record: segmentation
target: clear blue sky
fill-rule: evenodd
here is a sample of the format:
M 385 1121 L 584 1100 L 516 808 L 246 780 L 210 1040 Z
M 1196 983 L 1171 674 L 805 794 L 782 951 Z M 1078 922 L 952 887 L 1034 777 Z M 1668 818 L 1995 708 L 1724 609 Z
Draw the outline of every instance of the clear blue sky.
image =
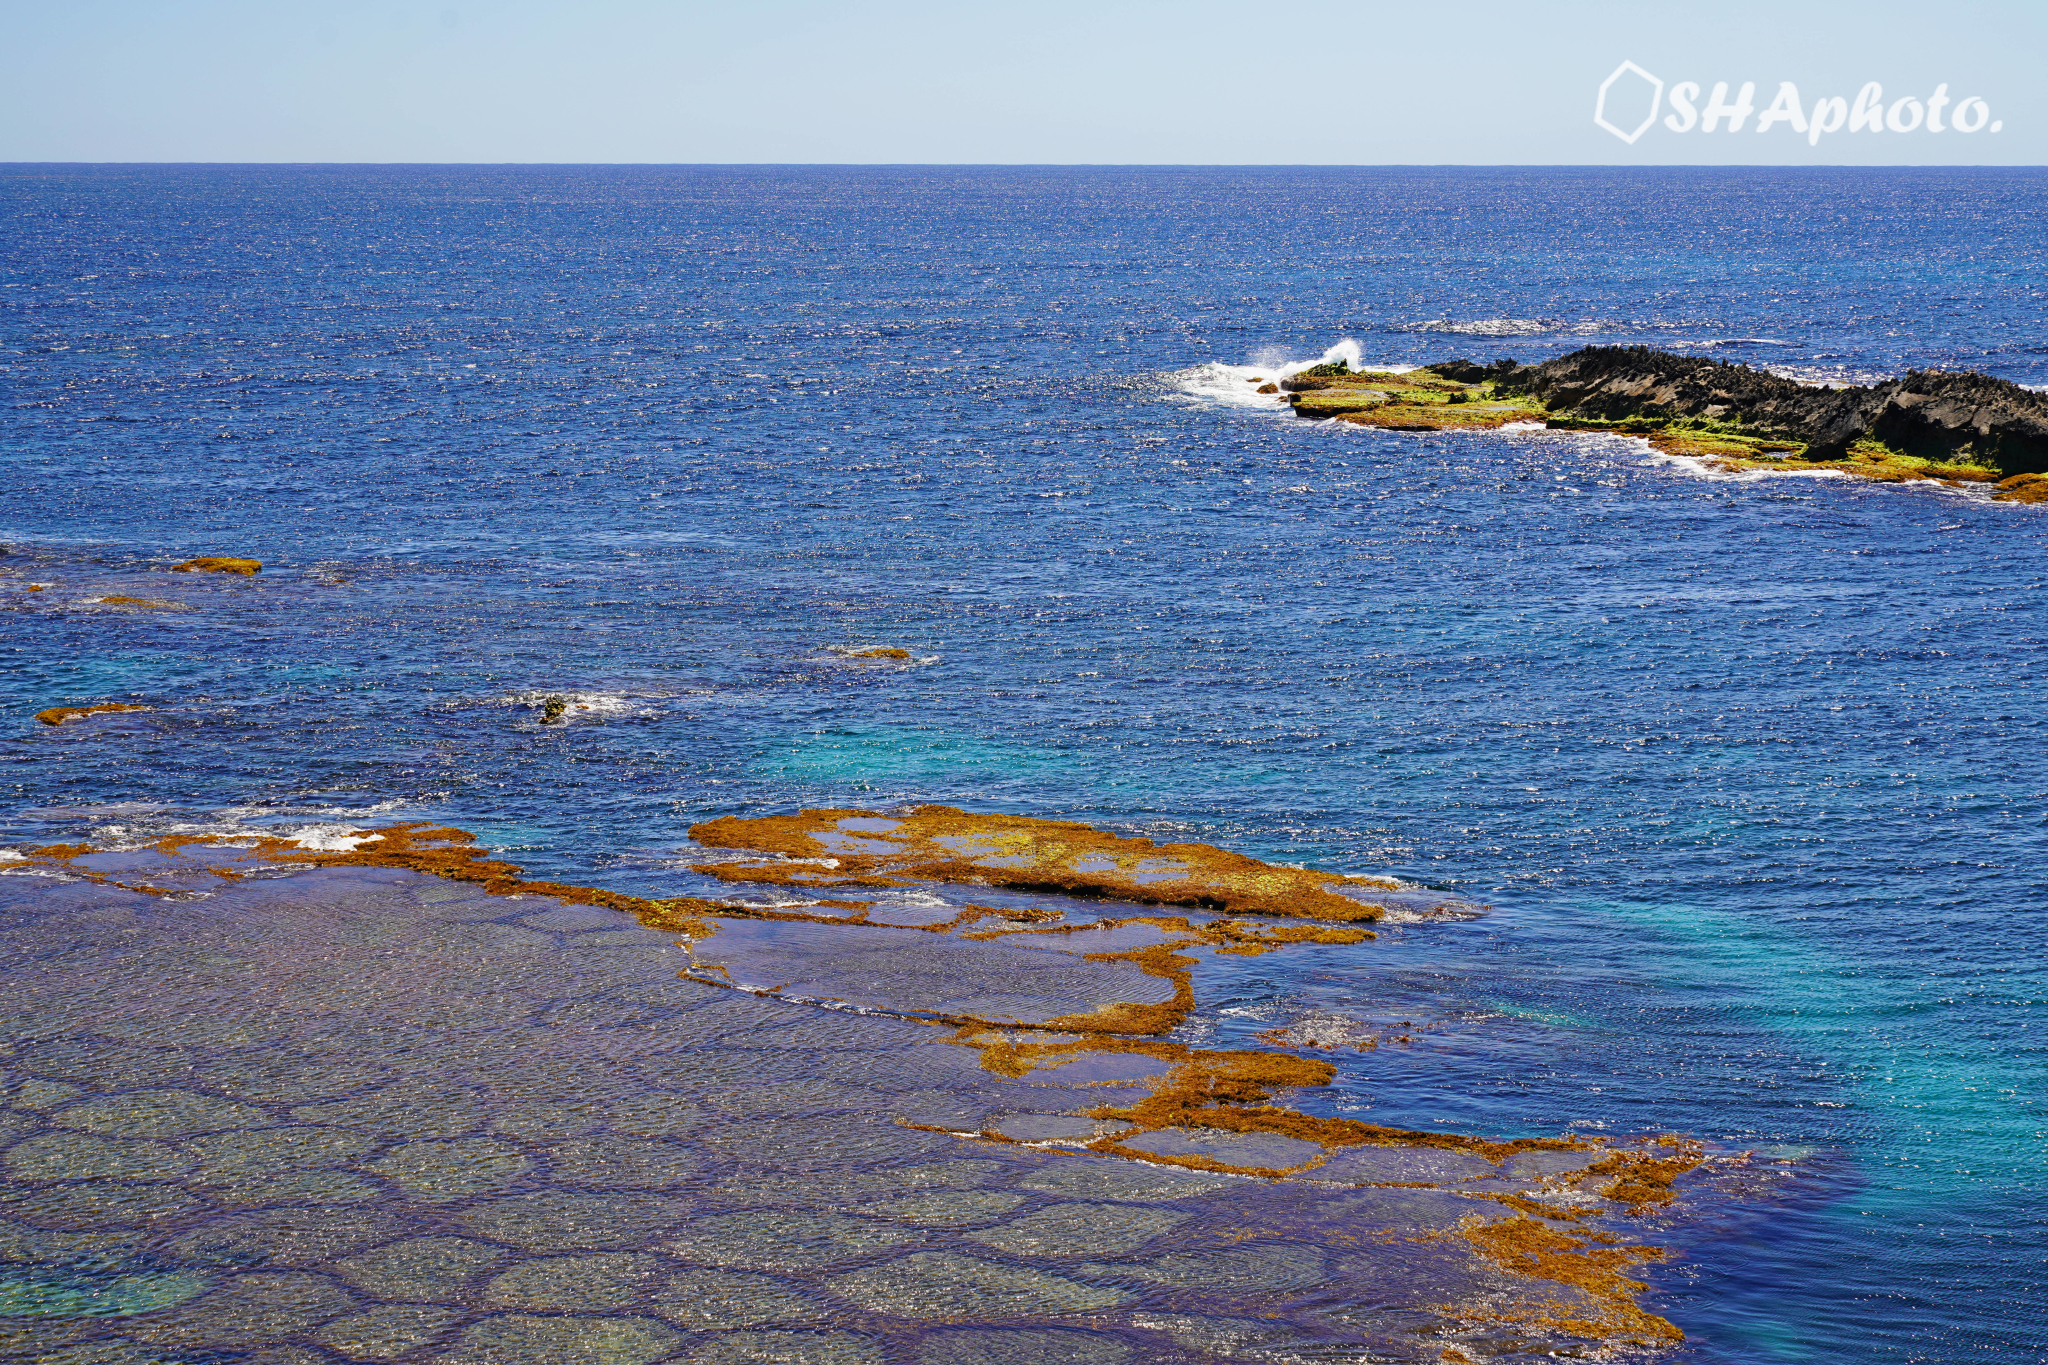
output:
M 1717 3 L 1303 3 L 1280 5 L 1148 0 L 991 4 L 962 0 L 772 0 L 718 5 L 632 0 L 370 0 L 352 4 L 251 0 L 0 0 L 0 161 L 1135 163 L 2048 164 L 2048 3 Z M 1730 83 L 1729 99 L 1754 80 L 1756 109 L 1740 132 L 1672 131 L 1660 120 L 1631 146 L 1592 124 L 1597 87 L 1626 58 L 1671 85 Z M 1800 111 L 1876 82 L 1912 132 L 1800 134 L 1783 118 L 1761 135 L 1755 126 L 1784 80 L 1797 85 Z M 1978 132 L 1928 132 L 1925 103 L 1946 82 L 1949 118 L 1972 95 Z M 1625 125 L 1641 121 L 1652 87 L 1626 77 L 1617 98 Z

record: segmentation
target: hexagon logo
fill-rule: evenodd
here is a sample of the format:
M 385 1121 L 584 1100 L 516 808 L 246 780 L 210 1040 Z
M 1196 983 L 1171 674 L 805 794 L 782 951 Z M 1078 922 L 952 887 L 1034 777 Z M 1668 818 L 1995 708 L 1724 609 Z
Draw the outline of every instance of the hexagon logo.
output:
M 1600 84 L 1594 116 L 1595 124 L 1631 145 L 1653 125 L 1660 108 L 1664 83 L 1631 61 L 1625 60 Z M 1641 93 L 1641 89 L 1632 82 L 1617 91 L 1613 87 L 1627 75 L 1632 75 L 1649 86 L 1649 109 L 1633 131 L 1625 131 L 1608 117 L 1611 106 L 1623 117 Z

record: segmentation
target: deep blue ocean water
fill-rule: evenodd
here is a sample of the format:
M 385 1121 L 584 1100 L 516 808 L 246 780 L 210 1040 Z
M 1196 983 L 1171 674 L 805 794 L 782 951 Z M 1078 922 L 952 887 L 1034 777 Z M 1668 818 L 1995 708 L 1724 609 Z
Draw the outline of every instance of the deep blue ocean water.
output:
M 1340 1084 L 1305 1104 L 1386 1124 L 1507 1134 L 1679 1131 L 1760 1155 L 1757 1196 L 1676 1219 L 1652 1298 L 1701 1362 L 2048 1360 L 2043 1042 L 2048 512 L 1941 489 L 1794 477 L 1712 478 L 1608 436 L 1399 434 L 1305 423 L 1235 398 L 1246 372 L 1353 338 L 1367 362 L 1548 357 L 1590 342 L 1638 342 L 1846 380 L 1947 365 L 2048 385 L 2048 175 L 2029 171 L 1138 170 L 10 167 L 0 171 L 0 696 L 0 841 L 436 820 L 463 826 L 539 874 L 631 890 L 688 888 L 684 830 L 712 815 L 930 800 L 1092 822 L 1344 871 L 1386 871 L 1487 902 L 1485 917 L 1396 929 L 1345 973 L 1291 974 L 1285 953 L 1246 962 L 1189 1036 L 1234 1042 L 1305 1015 L 1409 1032 L 1412 1044 L 1338 1054 Z M 29 719 L 41 707 L 111 700 L 155 710 L 57 730 Z M 260 557 L 257 579 L 163 574 L 198 553 Z M 181 602 L 175 613 L 93 605 L 109 592 Z M 543 729 L 538 705 L 559 692 L 587 708 Z M 912 664 L 853 663 L 847 649 L 904 647 Z

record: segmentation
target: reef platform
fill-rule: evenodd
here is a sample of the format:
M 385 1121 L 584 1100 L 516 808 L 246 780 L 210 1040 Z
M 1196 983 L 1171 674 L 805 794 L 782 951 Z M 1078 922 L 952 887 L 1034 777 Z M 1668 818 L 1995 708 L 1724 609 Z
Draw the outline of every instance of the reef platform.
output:
M 697 828 L 706 866 L 768 874 L 704 879 L 734 894 L 659 898 L 529 879 L 455 829 L 399 825 L 336 838 L 23 849 L 0 867 L 0 947 L 16 967 L 0 1052 L 7 1079 L 0 1195 L 0 1349 L 77 1352 L 79 1360 L 230 1352 L 261 1359 L 783 1361 L 839 1365 L 1334 1359 L 1505 1361 L 1668 1347 L 1680 1332 L 1642 1303 L 1655 1236 L 1713 1179 L 1704 1149 L 1682 1138 L 1493 1137 L 1395 1129 L 1309 1112 L 1333 1066 L 1296 1048 L 1197 1048 L 1170 1035 L 1201 997 L 1207 965 L 1247 953 L 1370 953 L 1370 929 L 1287 910 L 1360 880 L 1281 867 L 1198 845 L 1160 845 L 1066 823 L 928 807 L 715 821 Z M 1096 877 L 1047 892 L 997 882 L 1050 866 Z M 796 866 L 848 873 L 843 885 L 804 889 L 775 874 Z M 1407 892 L 1370 887 L 1383 917 Z

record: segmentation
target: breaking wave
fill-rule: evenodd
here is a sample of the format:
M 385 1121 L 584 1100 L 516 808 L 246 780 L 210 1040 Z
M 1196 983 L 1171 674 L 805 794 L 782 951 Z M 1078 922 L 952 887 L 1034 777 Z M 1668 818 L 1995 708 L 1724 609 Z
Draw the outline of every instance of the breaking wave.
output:
M 1257 393 L 1262 384 L 1277 382 L 1317 365 L 1342 361 L 1350 368 L 1402 373 L 1420 367 L 1405 363 L 1364 362 L 1360 342 L 1346 336 L 1317 356 L 1308 358 L 1290 358 L 1285 350 L 1277 347 L 1262 349 L 1245 363 L 1206 362 L 1166 375 L 1178 395 L 1235 406 L 1270 409 L 1287 407 L 1283 395 Z

